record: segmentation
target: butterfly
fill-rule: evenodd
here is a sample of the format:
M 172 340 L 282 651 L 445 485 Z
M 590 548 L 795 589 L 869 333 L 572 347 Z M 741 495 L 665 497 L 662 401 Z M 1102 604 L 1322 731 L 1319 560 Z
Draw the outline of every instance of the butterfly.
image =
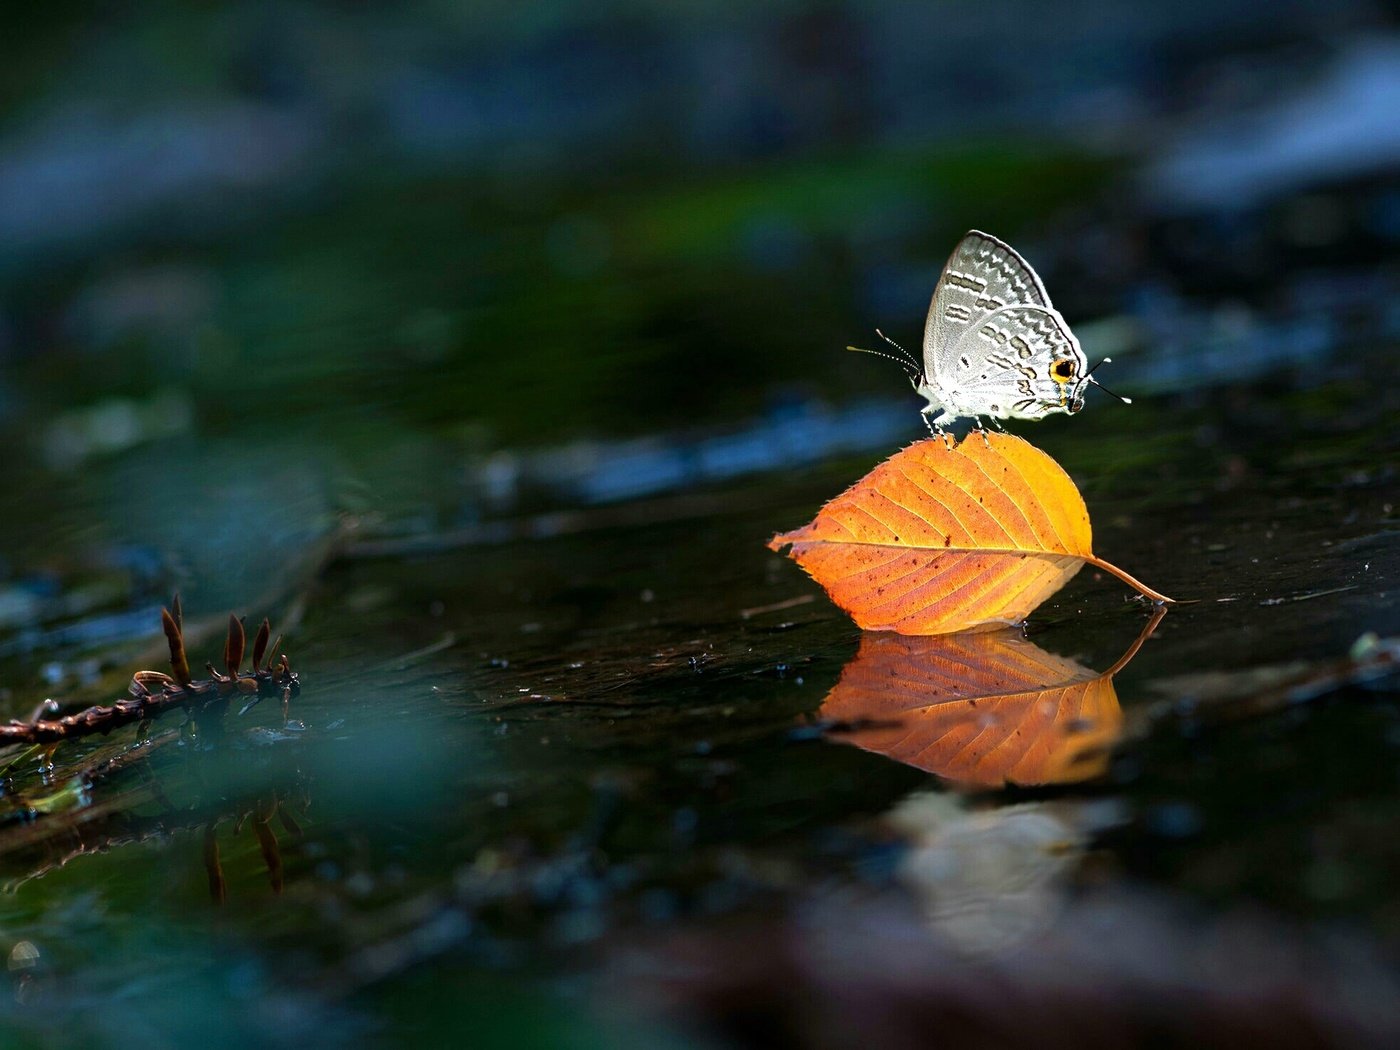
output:
M 1055 412 L 1078 413 L 1088 384 L 1099 385 L 1075 336 L 1062 316 L 1053 307 L 1038 274 L 1012 247 L 992 236 L 973 229 L 961 239 L 945 265 L 934 292 L 925 326 L 922 367 L 902 348 L 879 332 L 904 358 L 854 347 L 847 348 L 890 358 L 906 369 L 917 392 L 929 401 L 921 412 L 931 432 L 941 434 L 956 419 L 968 417 L 982 430 L 982 417 L 1038 420 Z M 1114 394 L 1126 404 L 1131 400 Z

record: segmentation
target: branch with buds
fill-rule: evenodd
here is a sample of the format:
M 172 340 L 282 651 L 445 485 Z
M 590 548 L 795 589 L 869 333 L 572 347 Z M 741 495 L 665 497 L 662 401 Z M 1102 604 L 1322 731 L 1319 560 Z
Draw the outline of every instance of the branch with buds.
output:
M 240 716 L 264 698 L 279 697 L 285 725 L 290 701 L 300 690 L 299 678 L 284 654 L 278 655 L 281 637 L 269 647 L 270 623 L 264 619 L 253 641 L 250 669 L 242 670 L 247 637 L 241 622 L 231 614 L 224 650 L 224 673 L 206 663 L 210 678 L 195 681 L 191 675 L 183 637 L 182 609 L 178 594 L 172 603 L 173 611 L 162 608 L 162 624 L 170 649 L 171 674 L 150 670 L 135 672 L 128 690 L 129 696 L 110 705 L 93 706 L 63 717 L 43 718 L 59 709 L 56 703 L 47 700 L 38 716 L 28 721 L 13 720 L 0 725 L 0 744 L 47 744 L 100 733 L 105 734 L 124 725 L 149 720 L 175 707 L 197 715 L 219 704 L 219 709 L 235 696 L 246 697 Z

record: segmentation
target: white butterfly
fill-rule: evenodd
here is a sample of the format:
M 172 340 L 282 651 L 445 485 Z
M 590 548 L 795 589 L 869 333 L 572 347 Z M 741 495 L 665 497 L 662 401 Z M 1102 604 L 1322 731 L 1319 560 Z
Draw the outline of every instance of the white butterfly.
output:
M 982 417 L 1037 420 L 1055 412 L 1076 413 L 1083 407 L 1083 395 L 1088 383 L 1095 383 L 1081 347 L 1062 316 L 1053 308 L 1039 276 L 1015 250 L 995 237 L 973 230 L 959 240 L 936 285 L 925 327 L 922 370 L 912 359 L 893 358 L 908 370 L 915 389 L 929 401 L 922 413 L 931 430 L 940 433 L 957 418 L 972 417 L 980 430 Z

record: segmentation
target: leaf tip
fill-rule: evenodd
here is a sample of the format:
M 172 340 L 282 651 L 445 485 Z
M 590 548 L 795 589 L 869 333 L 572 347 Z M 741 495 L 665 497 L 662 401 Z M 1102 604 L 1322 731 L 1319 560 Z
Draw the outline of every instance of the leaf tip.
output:
M 771 550 L 775 552 L 781 552 L 783 548 L 787 546 L 793 542 L 793 533 L 789 532 L 775 534 L 765 545 Z

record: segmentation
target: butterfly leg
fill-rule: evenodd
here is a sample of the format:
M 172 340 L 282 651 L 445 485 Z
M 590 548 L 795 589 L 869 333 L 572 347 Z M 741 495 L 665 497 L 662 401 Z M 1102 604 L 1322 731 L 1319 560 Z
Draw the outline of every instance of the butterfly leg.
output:
M 985 446 L 990 447 L 990 442 L 987 435 L 987 430 L 982 421 L 981 416 L 974 416 L 974 425 L 973 429 L 981 436 Z
M 921 410 L 921 415 L 931 435 L 942 439 L 946 448 L 951 448 L 952 444 L 950 436 L 946 428 L 946 412 L 939 410 L 934 405 L 930 405 Z

